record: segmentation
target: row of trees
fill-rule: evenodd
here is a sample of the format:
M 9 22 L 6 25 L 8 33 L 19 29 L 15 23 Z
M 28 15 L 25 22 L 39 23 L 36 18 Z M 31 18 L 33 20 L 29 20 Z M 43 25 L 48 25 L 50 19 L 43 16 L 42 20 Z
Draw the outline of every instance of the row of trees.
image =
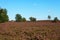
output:
M 2 8 L 0 8 L 0 23 L 9 21 L 9 18 L 7 14 L 7 10 Z M 15 19 L 16 22 L 25 22 L 26 20 L 26 18 L 21 16 L 20 14 L 16 14 Z M 29 17 L 30 21 L 36 21 L 36 18 L 32 17 Z M 55 22 L 59 20 L 58 19 L 56 16 L 54 19 Z M 51 16 L 49 14 L 48 17 L 49 21 L 51 18 Z
M 2 8 L 0 8 L 0 23 L 4 22 L 8 22 L 9 20 L 9 18 L 7 14 L 7 10 Z M 26 18 L 21 16 L 20 14 L 16 14 L 15 21 L 18 22 L 23 22 L 21 21 L 25 22 L 26 20 Z M 31 20 L 29 21 L 36 21 L 36 18 L 32 17 L 28 18 Z
M 53 21 L 55 22 L 59 21 L 59 20 L 56 16 Z M 51 16 L 49 14 L 48 17 L 49 21 L 51 18 Z
M 23 22 L 21 21 L 25 22 L 26 20 L 26 18 L 21 16 L 20 14 L 16 14 L 16 18 L 15 16 L 16 22 Z M 29 21 L 36 21 L 36 18 L 32 17 L 28 18 L 31 20 Z
M 26 21 L 26 18 L 21 18 L 23 17 L 19 14 L 16 14 L 16 18 L 15 16 L 16 22 Z M 31 20 L 29 21 L 36 21 L 36 18 L 32 17 L 28 18 Z M 56 16 L 53 21 L 55 22 L 59 21 L 59 20 Z M 49 21 L 51 18 L 51 16 L 49 14 L 48 17 Z

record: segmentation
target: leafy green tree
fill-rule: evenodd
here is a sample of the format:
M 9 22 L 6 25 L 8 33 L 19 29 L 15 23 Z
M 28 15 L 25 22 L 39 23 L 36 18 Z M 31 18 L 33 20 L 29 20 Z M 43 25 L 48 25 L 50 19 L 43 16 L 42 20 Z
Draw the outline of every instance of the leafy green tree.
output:
M 28 18 L 31 20 L 29 21 L 36 21 L 36 18 L 32 17 Z
M 54 22 L 60 21 L 59 20 L 56 16 L 54 19 Z
M 22 20 L 24 23 L 26 20 L 26 18 L 23 17 Z
M 21 22 L 22 20 L 22 16 L 20 14 L 16 14 L 15 20 L 17 21 L 15 22 Z
M 51 16 L 49 14 L 48 17 L 49 21 L 51 18 Z
M 2 8 L 0 8 L 0 23 L 9 21 L 9 18 L 7 14 L 7 10 Z

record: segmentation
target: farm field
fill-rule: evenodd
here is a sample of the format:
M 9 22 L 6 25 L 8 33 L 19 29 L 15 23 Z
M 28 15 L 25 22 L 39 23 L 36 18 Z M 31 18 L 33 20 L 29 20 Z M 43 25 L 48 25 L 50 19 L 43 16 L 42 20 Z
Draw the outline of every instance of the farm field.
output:
M 10 22 L 0 23 L 0 40 L 60 40 L 60 22 L 52 23 L 54 22 L 48 21 L 38 21 L 36 22 Z

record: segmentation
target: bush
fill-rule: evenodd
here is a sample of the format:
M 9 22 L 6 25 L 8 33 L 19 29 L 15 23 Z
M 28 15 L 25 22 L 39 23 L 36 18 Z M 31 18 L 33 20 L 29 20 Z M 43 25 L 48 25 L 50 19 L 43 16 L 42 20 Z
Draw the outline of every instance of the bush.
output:
M 36 18 L 32 17 L 28 18 L 31 20 L 29 21 L 36 21 Z
M 17 21 L 15 22 L 21 22 L 22 20 L 22 16 L 20 14 L 16 14 L 15 20 Z
M 54 22 L 60 21 L 59 20 L 56 16 L 54 19 Z
M 51 18 L 51 16 L 49 14 L 48 17 L 49 21 Z
M 25 22 L 26 20 L 27 19 L 23 17 L 22 20 L 22 22 Z
M 9 18 L 7 14 L 7 10 L 6 9 L 2 9 L 1 7 L 0 12 L 0 23 L 6 22 L 9 21 Z

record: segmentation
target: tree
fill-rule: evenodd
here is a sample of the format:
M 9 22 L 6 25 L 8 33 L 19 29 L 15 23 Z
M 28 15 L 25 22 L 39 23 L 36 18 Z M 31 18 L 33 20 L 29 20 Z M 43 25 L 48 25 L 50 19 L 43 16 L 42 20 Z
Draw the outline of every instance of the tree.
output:
M 51 16 L 49 14 L 48 17 L 49 21 L 51 18 Z
M 23 17 L 22 20 L 24 23 L 26 20 L 26 18 Z
M 32 17 L 28 18 L 31 20 L 29 21 L 36 21 L 36 18 Z
M 56 16 L 54 19 L 54 22 L 57 22 L 59 20 Z
M 0 8 L 0 23 L 9 21 L 9 18 L 7 14 L 7 10 L 2 8 Z
M 22 20 L 22 16 L 20 14 L 16 14 L 15 20 L 17 21 L 15 22 L 21 22 Z

